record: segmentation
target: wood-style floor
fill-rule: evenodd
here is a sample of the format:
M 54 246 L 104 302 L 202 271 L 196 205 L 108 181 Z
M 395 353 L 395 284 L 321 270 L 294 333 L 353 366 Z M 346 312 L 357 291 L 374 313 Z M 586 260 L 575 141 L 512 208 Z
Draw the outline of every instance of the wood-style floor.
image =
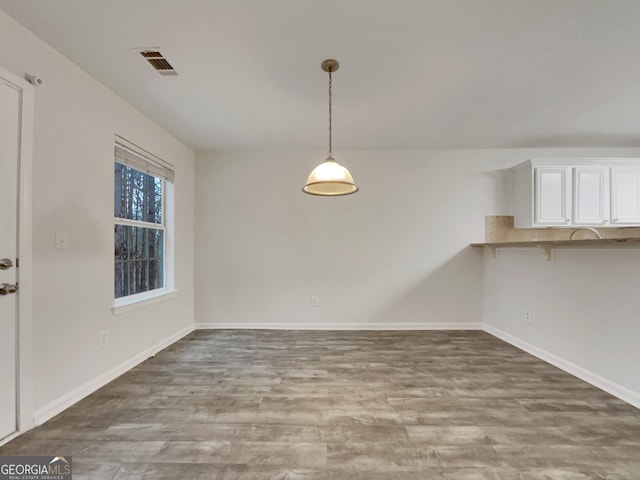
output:
M 448 480 L 640 479 L 640 411 L 631 406 L 483 332 L 197 331 L 124 375 L 40 427 L 0 448 L 0 455 L 73 455 L 74 479 L 192 479 L 247 480 L 265 479 L 362 480 Z

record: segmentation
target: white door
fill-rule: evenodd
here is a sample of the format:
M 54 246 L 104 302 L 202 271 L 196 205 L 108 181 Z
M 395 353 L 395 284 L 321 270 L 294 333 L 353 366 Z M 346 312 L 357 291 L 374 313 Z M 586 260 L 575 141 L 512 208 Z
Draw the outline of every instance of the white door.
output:
M 571 201 L 570 190 L 570 177 L 568 168 L 551 167 L 539 167 L 535 169 L 535 225 L 567 225 L 570 221 L 570 205 Z
M 640 167 L 611 167 L 611 186 L 612 190 L 611 201 L 611 214 L 612 224 L 623 225 L 640 224 Z
M 574 192 L 573 205 L 573 225 L 604 225 L 608 223 L 609 219 L 609 168 L 596 166 L 594 167 L 574 167 L 573 192 Z
M 21 108 L 21 90 L 3 77 L 0 70 L 0 440 L 17 430 L 17 330 L 18 296 L 15 290 L 18 278 L 16 266 L 17 255 L 18 169 L 20 138 Z

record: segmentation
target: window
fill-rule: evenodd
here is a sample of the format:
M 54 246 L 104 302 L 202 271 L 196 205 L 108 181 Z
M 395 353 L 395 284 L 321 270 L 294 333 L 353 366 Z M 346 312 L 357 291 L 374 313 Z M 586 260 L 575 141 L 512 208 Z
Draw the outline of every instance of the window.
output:
M 114 237 L 115 255 L 115 299 L 140 300 L 167 291 L 172 281 L 166 273 L 170 271 L 167 259 L 170 258 L 167 222 L 167 210 L 168 194 L 174 175 L 172 166 L 142 149 L 117 136 L 115 150 L 114 211 L 115 221 Z

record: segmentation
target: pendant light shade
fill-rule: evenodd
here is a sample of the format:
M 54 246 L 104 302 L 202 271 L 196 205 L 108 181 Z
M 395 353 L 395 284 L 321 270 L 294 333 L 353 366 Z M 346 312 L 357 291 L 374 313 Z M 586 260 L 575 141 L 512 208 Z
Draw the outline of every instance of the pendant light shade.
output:
M 323 163 L 314 168 L 307 180 L 305 187 L 303 187 L 303 191 L 308 194 L 324 196 L 335 196 L 352 194 L 358 191 L 358 187 L 355 184 L 352 176 L 346 168 L 335 161 L 332 157 L 328 157 Z
M 359 190 L 355 183 L 351 174 L 346 168 L 335 161 L 332 154 L 332 73 L 338 69 L 339 63 L 335 60 L 329 59 L 322 62 L 322 69 L 329 74 L 329 154 L 325 161 L 313 169 L 307 180 L 306 184 L 302 190 L 308 194 L 322 196 L 336 196 L 347 195 L 355 193 Z

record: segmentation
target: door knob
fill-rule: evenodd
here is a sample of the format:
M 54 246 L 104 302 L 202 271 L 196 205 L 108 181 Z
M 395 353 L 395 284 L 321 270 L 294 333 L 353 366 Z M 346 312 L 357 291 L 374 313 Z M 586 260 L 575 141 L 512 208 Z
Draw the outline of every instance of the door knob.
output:
M 4 295 L 17 293 L 18 287 L 19 286 L 6 283 L 2 283 L 1 285 L 0 283 L 0 295 L 4 296 Z
M 5 270 L 11 268 L 13 265 L 12 260 L 7 258 L 4 258 L 0 259 L 0 270 Z

